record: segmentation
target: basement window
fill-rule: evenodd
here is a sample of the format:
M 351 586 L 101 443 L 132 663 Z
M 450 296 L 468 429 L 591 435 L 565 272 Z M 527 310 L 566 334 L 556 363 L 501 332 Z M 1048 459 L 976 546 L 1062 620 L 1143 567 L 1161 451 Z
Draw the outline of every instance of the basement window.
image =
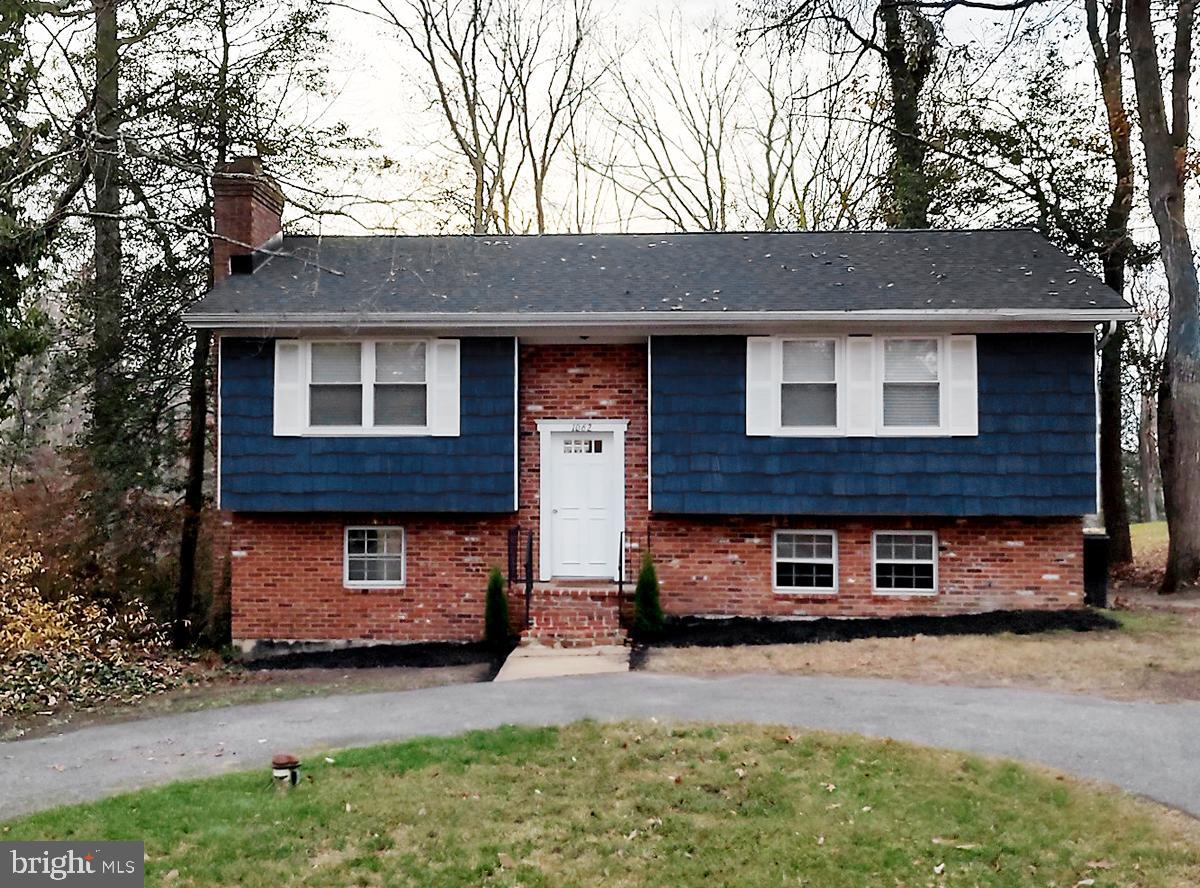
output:
M 776 530 L 774 538 L 774 586 L 777 591 L 800 593 L 835 593 L 837 589 L 837 540 L 835 531 L 808 531 Z
M 875 592 L 882 594 L 935 594 L 937 589 L 937 538 L 934 532 L 875 532 L 873 540 L 873 567 Z
M 347 587 L 368 588 L 397 587 L 405 585 L 405 533 L 402 527 L 347 527 L 345 531 L 344 552 L 344 582 Z

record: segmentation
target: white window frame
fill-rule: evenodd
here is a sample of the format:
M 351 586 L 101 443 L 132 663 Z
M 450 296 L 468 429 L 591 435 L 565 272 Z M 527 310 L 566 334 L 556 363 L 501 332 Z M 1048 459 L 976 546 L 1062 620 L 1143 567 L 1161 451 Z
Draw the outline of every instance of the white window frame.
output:
M 917 529 L 885 529 L 872 531 L 871 550 L 871 577 L 873 594 L 883 596 L 911 597 L 915 596 L 924 597 L 936 596 L 939 592 L 939 539 L 936 531 Z M 880 535 L 921 535 L 930 537 L 932 544 L 933 589 L 882 589 L 878 587 L 876 568 L 881 562 L 878 556 L 877 542 Z M 930 563 L 923 559 L 908 560 L 904 559 L 882 559 L 883 564 L 925 564 Z
M 882 437 L 902 436 L 907 437 L 942 437 L 951 435 L 949 393 L 949 359 L 950 337 L 946 335 L 914 333 L 913 334 L 875 336 L 876 354 L 875 368 L 876 435 Z M 886 379 L 886 343 L 896 341 L 931 340 L 937 341 L 938 354 L 937 379 L 938 390 L 939 422 L 937 426 L 886 426 L 884 419 L 884 386 Z
M 407 534 L 404 526 L 392 525 L 348 525 L 344 528 L 343 541 L 343 584 L 346 588 L 359 589 L 388 589 L 405 587 L 407 578 Z M 350 578 L 350 569 L 349 536 L 351 532 L 360 530 L 373 531 L 399 531 L 401 535 L 401 542 L 400 565 L 401 569 L 399 581 L 359 580 L 353 582 Z
M 433 430 L 430 421 L 434 409 L 433 396 L 433 352 L 435 340 L 416 337 L 389 337 L 368 339 L 314 339 L 301 341 L 301 355 L 303 382 L 303 429 L 301 434 L 307 436 L 429 436 Z M 374 424 L 375 350 L 377 343 L 417 343 L 425 344 L 425 369 L 426 421 L 424 425 L 396 425 L 378 426 Z M 313 425 L 311 420 L 312 349 L 313 344 L 360 344 L 360 384 L 362 388 L 362 408 L 363 424 L 354 426 Z
M 776 377 L 778 381 L 775 422 L 776 434 L 781 437 L 824 437 L 843 436 L 845 432 L 845 347 L 845 337 L 838 335 L 815 336 L 785 336 L 779 338 L 774 359 L 776 363 Z M 833 426 L 784 426 L 782 420 L 782 394 L 784 385 L 805 383 L 788 383 L 783 377 L 783 356 L 784 346 L 791 342 L 834 342 L 834 374 L 836 422 Z
M 772 589 L 779 594 L 802 596 L 836 596 L 839 591 L 839 544 L 837 530 L 798 528 L 776 528 L 772 536 L 772 550 L 771 571 Z M 777 581 L 778 577 L 776 568 L 779 562 L 778 548 L 779 536 L 783 533 L 823 535 L 830 537 L 832 544 L 832 559 L 784 559 L 789 563 L 831 563 L 833 568 L 832 584 L 830 588 L 779 586 Z

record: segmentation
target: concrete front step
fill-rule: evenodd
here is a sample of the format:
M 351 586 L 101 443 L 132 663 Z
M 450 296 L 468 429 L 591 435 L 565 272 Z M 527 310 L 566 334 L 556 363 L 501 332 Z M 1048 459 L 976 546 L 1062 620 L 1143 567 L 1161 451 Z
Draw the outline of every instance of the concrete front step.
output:
M 551 647 L 574 648 L 597 646 L 620 646 L 626 644 L 627 636 L 620 619 L 620 596 L 616 587 L 610 583 L 554 582 L 535 584 L 530 607 L 530 624 L 521 634 L 521 645 L 539 644 Z
M 575 675 L 590 675 L 606 673 L 619 673 L 629 671 L 629 649 L 624 646 L 596 646 L 566 650 L 534 644 L 517 648 L 512 652 L 494 679 L 496 683 L 529 678 Z

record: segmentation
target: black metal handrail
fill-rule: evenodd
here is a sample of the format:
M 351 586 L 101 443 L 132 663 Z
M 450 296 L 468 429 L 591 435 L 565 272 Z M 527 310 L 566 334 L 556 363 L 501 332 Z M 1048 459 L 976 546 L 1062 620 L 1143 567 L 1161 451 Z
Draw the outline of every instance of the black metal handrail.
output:
M 525 625 L 527 629 L 531 626 L 531 607 L 534 581 L 533 570 L 533 531 L 529 530 L 526 540 L 525 565 Z
M 534 580 L 533 561 L 533 553 L 534 535 L 532 530 L 526 532 L 523 559 L 521 557 L 521 539 L 522 529 L 517 525 L 508 530 L 507 550 L 508 572 L 507 579 L 510 587 L 523 582 L 525 589 L 525 605 L 524 626 L 529 627 L 531 623 L 531 609 Z
M 618 565 L 618 576 L 617 580 L 618 586 L 618 596 L 619 600 L 623 598 L 624 592 L 626 550 L 625 545 L 626 531 L 622 530 L 619 534 Z

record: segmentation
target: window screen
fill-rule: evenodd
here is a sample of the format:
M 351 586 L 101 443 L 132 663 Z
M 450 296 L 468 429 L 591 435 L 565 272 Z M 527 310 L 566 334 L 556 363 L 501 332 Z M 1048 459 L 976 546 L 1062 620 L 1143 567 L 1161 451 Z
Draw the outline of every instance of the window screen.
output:
M 889 339 L 884 342 L 883 419 L 885 426 L 905 428 L 938 427 L 940 423 L 939 341 L 933 338 L 923 339 Z
M 374 424 L 378 426 L 425 426 L 427 422 L 426 344 L 422 342 L 378 342 L 375 348 Z
M 311 349 L 311 370 L 309 396 L 309 418 L 311 426 L 361 426 L 362 420 L 361 343 L 313 343 Z
M 821 340 L 791 340 L 782 342 L 782 367 L 780 401 L 782 427 L 797 427 L 830 428 L 838 425 L 837 404 L 837 378 L 836 339 Z

